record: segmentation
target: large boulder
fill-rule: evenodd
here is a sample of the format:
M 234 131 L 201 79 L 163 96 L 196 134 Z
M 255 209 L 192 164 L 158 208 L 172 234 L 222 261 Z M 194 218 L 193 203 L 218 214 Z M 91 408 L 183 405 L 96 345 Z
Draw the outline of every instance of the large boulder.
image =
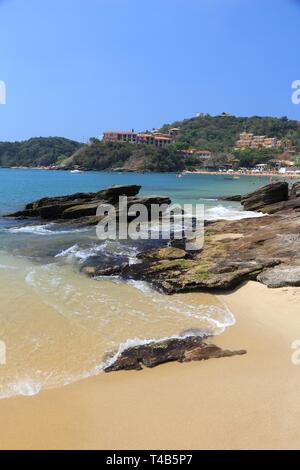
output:
M 113 204 L 117 202 L 120 196 L 124 196 L 131 197 L 136 196 L 139 192 L 141 188 L 141 185 L 116 185 L 111 187 L 97 193 L 97 199 L 102 199 Z
M 245 210 L 250 211 L 258 211 L 268 205 L 270 205 L 284 201 L 287 201 L 289 197 L 289 187 L 287 182 L 277 182 L 265 186 L 257 190 L 242 197 L 241 202 Z
M 258 280 L 264 284 L 271 288 L 275 288 L 291 286 L 298 287 L 300 286 L 300 266 L 292 266 L 280 265 L 272 269 L 266 269 L 258 276 Z
M 104 370 L 108 372 L 124 370 L 140 370 L 144 367 L 152 368 L 163 363 L 176 361 L 181 362 L 186 362 L 204 360 L 211 358 L 217 358 L 229 356 L 246 354 L 246 350 L 229 351 L 231 350 L 224 350 L 217 346 L 205 342 L 203 337 L 197 336 L 189 336 L 184 338 L 173 338 L 156 342 L 151 342 L 147 344 L 131 347 L 122 352 L 110 361 L 108 360 L 109 365 Z
M 51 197 L 47 197 L 30 203 L 26 205 L 24 210 L 7 216 L 23 219 L 28 218 L 37 218 L 43 221 L 53 221 L 76 226 L 87 226 L 96 225 L 104 216 L 97 213 L 98 206 L 102 204 L 114 206 L 116 217 L 119 218 L 122 209 L 119 205 L 119 197 L 126 196 L 128 212 L 127 222 L 135 218 L 139 215 L 137 209 L 134 205 L 141 204 L 146 207 L 148 219 L 152 213 L 151 209 L 154 205 L 167 207 L 171 202 L 170 197 L 153 195 L 141 196 L 137 195 L 142 187 L 139 185 L 114 186 L 94 193 L 77 193 L 65 196 Z
M 29 203 L 25 206 L 25 210 L 13 214 L 9 214 L 8 217 L 26 218 L 37 217 L 43 220 L 57 220 L 61 218 L 69 219 L 96 215 L 97 207 L 99 203 L 104 202 L 112 204 L 116 204 L 120 196 L 126 196 L 130 198 L 135 197 L 139 192 L 142 186 L 138 185 L 118 185 L 97 192 L 79 193 L 64 196 L 52 197 L 46 197 Z

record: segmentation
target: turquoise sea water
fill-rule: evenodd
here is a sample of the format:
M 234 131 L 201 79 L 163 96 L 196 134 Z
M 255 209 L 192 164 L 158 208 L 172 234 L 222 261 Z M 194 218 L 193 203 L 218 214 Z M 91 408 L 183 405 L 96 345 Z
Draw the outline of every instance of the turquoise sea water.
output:
M 78 174 L 62 171 L 58 171 L 23 169 L 0 169 L 0 215 L 21 208 L 26 202 L 46 196 L 69 194 L 74 192 L 95 191 L 116 184 L 142 184 L 141 194 L 158 194 L 171 196 L 173 202 L 204 202 L 210 207 L 216 205 L 215 201 L 208 201 L 221 196 L 235 194 L 244 194 L 257 188 L 268 182 L 268 177 L 251 177 L 243 176 L 237 180 L 229 180 L 223 175 L 205 175 L 187 174 L 183 177 L 178 179 L 175 173 L 158 173 L 152 174 L 128 173 L 88 172 Z

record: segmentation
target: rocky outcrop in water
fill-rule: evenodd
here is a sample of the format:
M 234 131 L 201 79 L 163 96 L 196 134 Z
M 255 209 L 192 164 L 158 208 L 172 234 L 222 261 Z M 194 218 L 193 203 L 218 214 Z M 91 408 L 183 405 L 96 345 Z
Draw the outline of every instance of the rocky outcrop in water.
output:
M 83 264 L 82 271 L 92 277 L 117 275 L 127 279 L 147 281 L 167 294 L 196 290 L 200 291 L 223 290 L 233 289 L 248 280 L 257 280 L 271 287 L 286 285 L 299 286 L 300 249 L 300 210 L 299 183 L 295 183 L 289 193 L 287 183 L 274 183 L 243 197 L 245 209 L 254 208 L 269 214 L 262 217 L 245 219 L 234 221 L 219 221 L 206 224 L 203 249 L 196 251 L 187 251 L 184 240 L 160 241 L 149 250 L 143 246 L 143 250 L 137 257 L 137 263 L 133 264 L 121 258 L 117 264 L 115 258 L 108 263 L 104 256 L 94 256 Z M 154 196 L 138 197 L 140 186 L 130 186 L 116 186 L 100 192 L 42 199 L 27 205 L 24 211 L 11 215 L 17 217 L 37 217 L 41 220 L 55 220 L 59 222 L 83 225 L 96 224 L 99 219 L 96 215 L 97 205 L 102 202 L 116 203 L 120 195 L 127 195 L 129 206 L 140 201 L 148 207 L 153 203 L 170 203 L 169 198 Z
M 219 358 L 246 354 L 246 350 L 229 351 L 231 350 L 224 350 L 213 344 L 209 344 L 201 337 L 190 336 L 185 338 L 181 338 L 169 339 L 157 342 L 151 342 L 145 345 L 141 345 L 129 348 L 122 352 L 112 363 L 104 369 L 107 372 L 126 370 L 142 370 L 143 367 L 152 368 L 164 363 L 177 361 L 181 363 L 186 362 L 205 360 L 212 358 Z
M 167 197 L 153 196 L 137 196 L 141 188 L 139 185 L 124 185 L 122 186 L 114 186 L 98 192 L 90 193 L 78 193 L 70 195 L 57 197 L 47 197 L 27 204 L 24 210 L 6 216 L 20 219 L 37 218 L 42 221 L 53 221 L 71 224 L 82 225 L 95 225 L 102 219 L 96 215 L 99 204 L 109 204 L 113 205 L 117 208 L 120 196 L 127 196 L 128 200 L 128 208 L 135 204 L 143 204 L 148 208 L 153 204 L 169 204 L 171 200 Z
M 233 289 L 248 280 L 257 280 L 270 286 L 277 287 L 284 285 L 299 286 L 300 249 L 300 213 L 298 209 L 300 201 L 299 197 L 271 205 L 277 209 L 274 214 L 256 218 L 250 218 L 234 221 L 219 221 L 208 224 L 205 229 L 204 247 L 199 251 L 186 251 L 184 241 L 171 241 L 167 247 L 160 247 L 145 251 L 138 255 L 138 263 L 131 265 L 124 263 L 118 266 L 101 267 L 94 264 L 92 270 L 88 265 L 84 268 L 90 276 L 120 275 L 124 278 L 147 281 L 162 291 L 168 294 L 195 290 L 204 291 Z M 267 187 L 261 189 L 261 205 L 263 200 L 267 203 L 277 198 L 266 196 L 269 192 L 274 195 L 279 188 L 286 188 L 286 184 L 279 186 L 276 182 L 274 189 Z M 286 204 L 283 208 L 279 209 L 278 204 Z M 249 195 L 249 201 L 255 198 Z M 263 207 L 272 207 L 268 205 Z

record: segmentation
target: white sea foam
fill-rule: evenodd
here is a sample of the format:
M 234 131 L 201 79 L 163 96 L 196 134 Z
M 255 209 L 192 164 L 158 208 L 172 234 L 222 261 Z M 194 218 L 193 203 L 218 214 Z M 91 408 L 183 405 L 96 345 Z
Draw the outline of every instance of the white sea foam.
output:
M 0 264 L 0 269 L 16 269 L 16 267 L 2 264 Z
M 19 378 L 14 382 L 7 384 L 1 388 L 0 395 L 0 400 L 14 397 L 19 396 L 25 396 L 29 397 L 34 396 L 38 394 L 44 389 L 51 389 L 69 385 L 80 380 L 94 376 L 102 372 L 97 367 L 93 367 L 91 370 L 85 371 L 81 373 L 76 374 L 72 374 L 66 377 L 59 377 L 56 384 L 49 385 L 42 380 L 28 377 L 20 379 Z
M 100 253 L 104 253 L 108 255 L 121 256 L 128 257 L 130 265 L 137 262 L 136 255 L 137 257 L 138 250 L 136 247 L 125 245 L 115 241 L 105 241 L 104 243 L 98 244 L 94 244 L 87 248 L 82 248 L 77 244 L 73 245 L 66 249 L 58 253 L 54 258 L 62 258 L 77 259 L 81 263 L 92 256 L 96 256 Z
M 214 330 L 214 334 L 220 334 L 228 327 L 234 325 L 236 320 L 233 314 L 229 309 L 226 304 L 221 305 L 223 306 L 202 304 L 194 305 L 178 300 L 179 299 L 174 300 L 171 298 L 157 292 L 152 288 L 150 284 L 144 281 L 130 280 L 126 282 L 139 290 L 149 297 L 151 297 L 151 302 L 158 304 L 167 304 L 169 309 L 179 314 L 198 319 L 202 321 L 207 321 L 208 325 L 212 326 Z
M 79 232 L 83 232 L 88 230 L 88 228 L 74 229 L 68 229 L 54 230 L 52 229 L 55 224 L 51 223 L 43 225 L 31 225 L 19 227 L 13 227 L 6 229 L 3 230 L 5 231 L 14 234 L 24 234 L 45 235 L 59 235 Z
M 130 285 L 146 294 L 148 293 L 152 293 L 154 292 L 150 284 L 144 281 L 133 280 L 129 280 L 126 282 Z
M 205 210 L 205 220 L 211 221 L 218 220 L 238 220 L 246 218 L 253 218 L 262 217 L 266 215 L 259 212 L 248 211 L 244 211 L 240 209 L 232 207 L 227 207 L 220 205 L 210 208 Z

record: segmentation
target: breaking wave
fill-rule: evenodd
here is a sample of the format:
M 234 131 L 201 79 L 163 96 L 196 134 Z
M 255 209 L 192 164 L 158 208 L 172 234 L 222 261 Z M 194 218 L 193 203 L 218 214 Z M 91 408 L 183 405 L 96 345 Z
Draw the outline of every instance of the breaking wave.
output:
M 254 218 L 261 217 L 265 216 L 265 214 L 258 212 L 249 211 L 245 211 L 241 209 L 232 207 L 227 207 L 220 205 L 210 208 L 205 211 L 205 219 L 209 221 L 222 220 L 238 220 L 248 218 Z
M 54 227 L 57 227 L 58 224 L 50 223 L 43 225 L 32 225 L 17 227 L 5 228 L 4 231 L 14 234 L 23 234 L 46 235 L 59 235 L 80 232 L 84 232 L 89 230 L 88 228 L 74 229 L 75 228 L 70 229 L 66 229 L 54 230 Z
M 100 244 L 94 244 L 86 248 L 80 247 L 80 244 L 75 244 L 61 251 L 55 255 L 55 258 L 65 258 L 70 260 L 74 259 L 79 261 L 81 263 L 94 256 L 96 256 L 102 253 L 107 256 L 126 257 L 129 259 L 129 263 L 133 263 L 137 262 L 136 257 L 139 251 L 138 248 L 130 245 L 121 244 L 120 242 L 108 240 Z

